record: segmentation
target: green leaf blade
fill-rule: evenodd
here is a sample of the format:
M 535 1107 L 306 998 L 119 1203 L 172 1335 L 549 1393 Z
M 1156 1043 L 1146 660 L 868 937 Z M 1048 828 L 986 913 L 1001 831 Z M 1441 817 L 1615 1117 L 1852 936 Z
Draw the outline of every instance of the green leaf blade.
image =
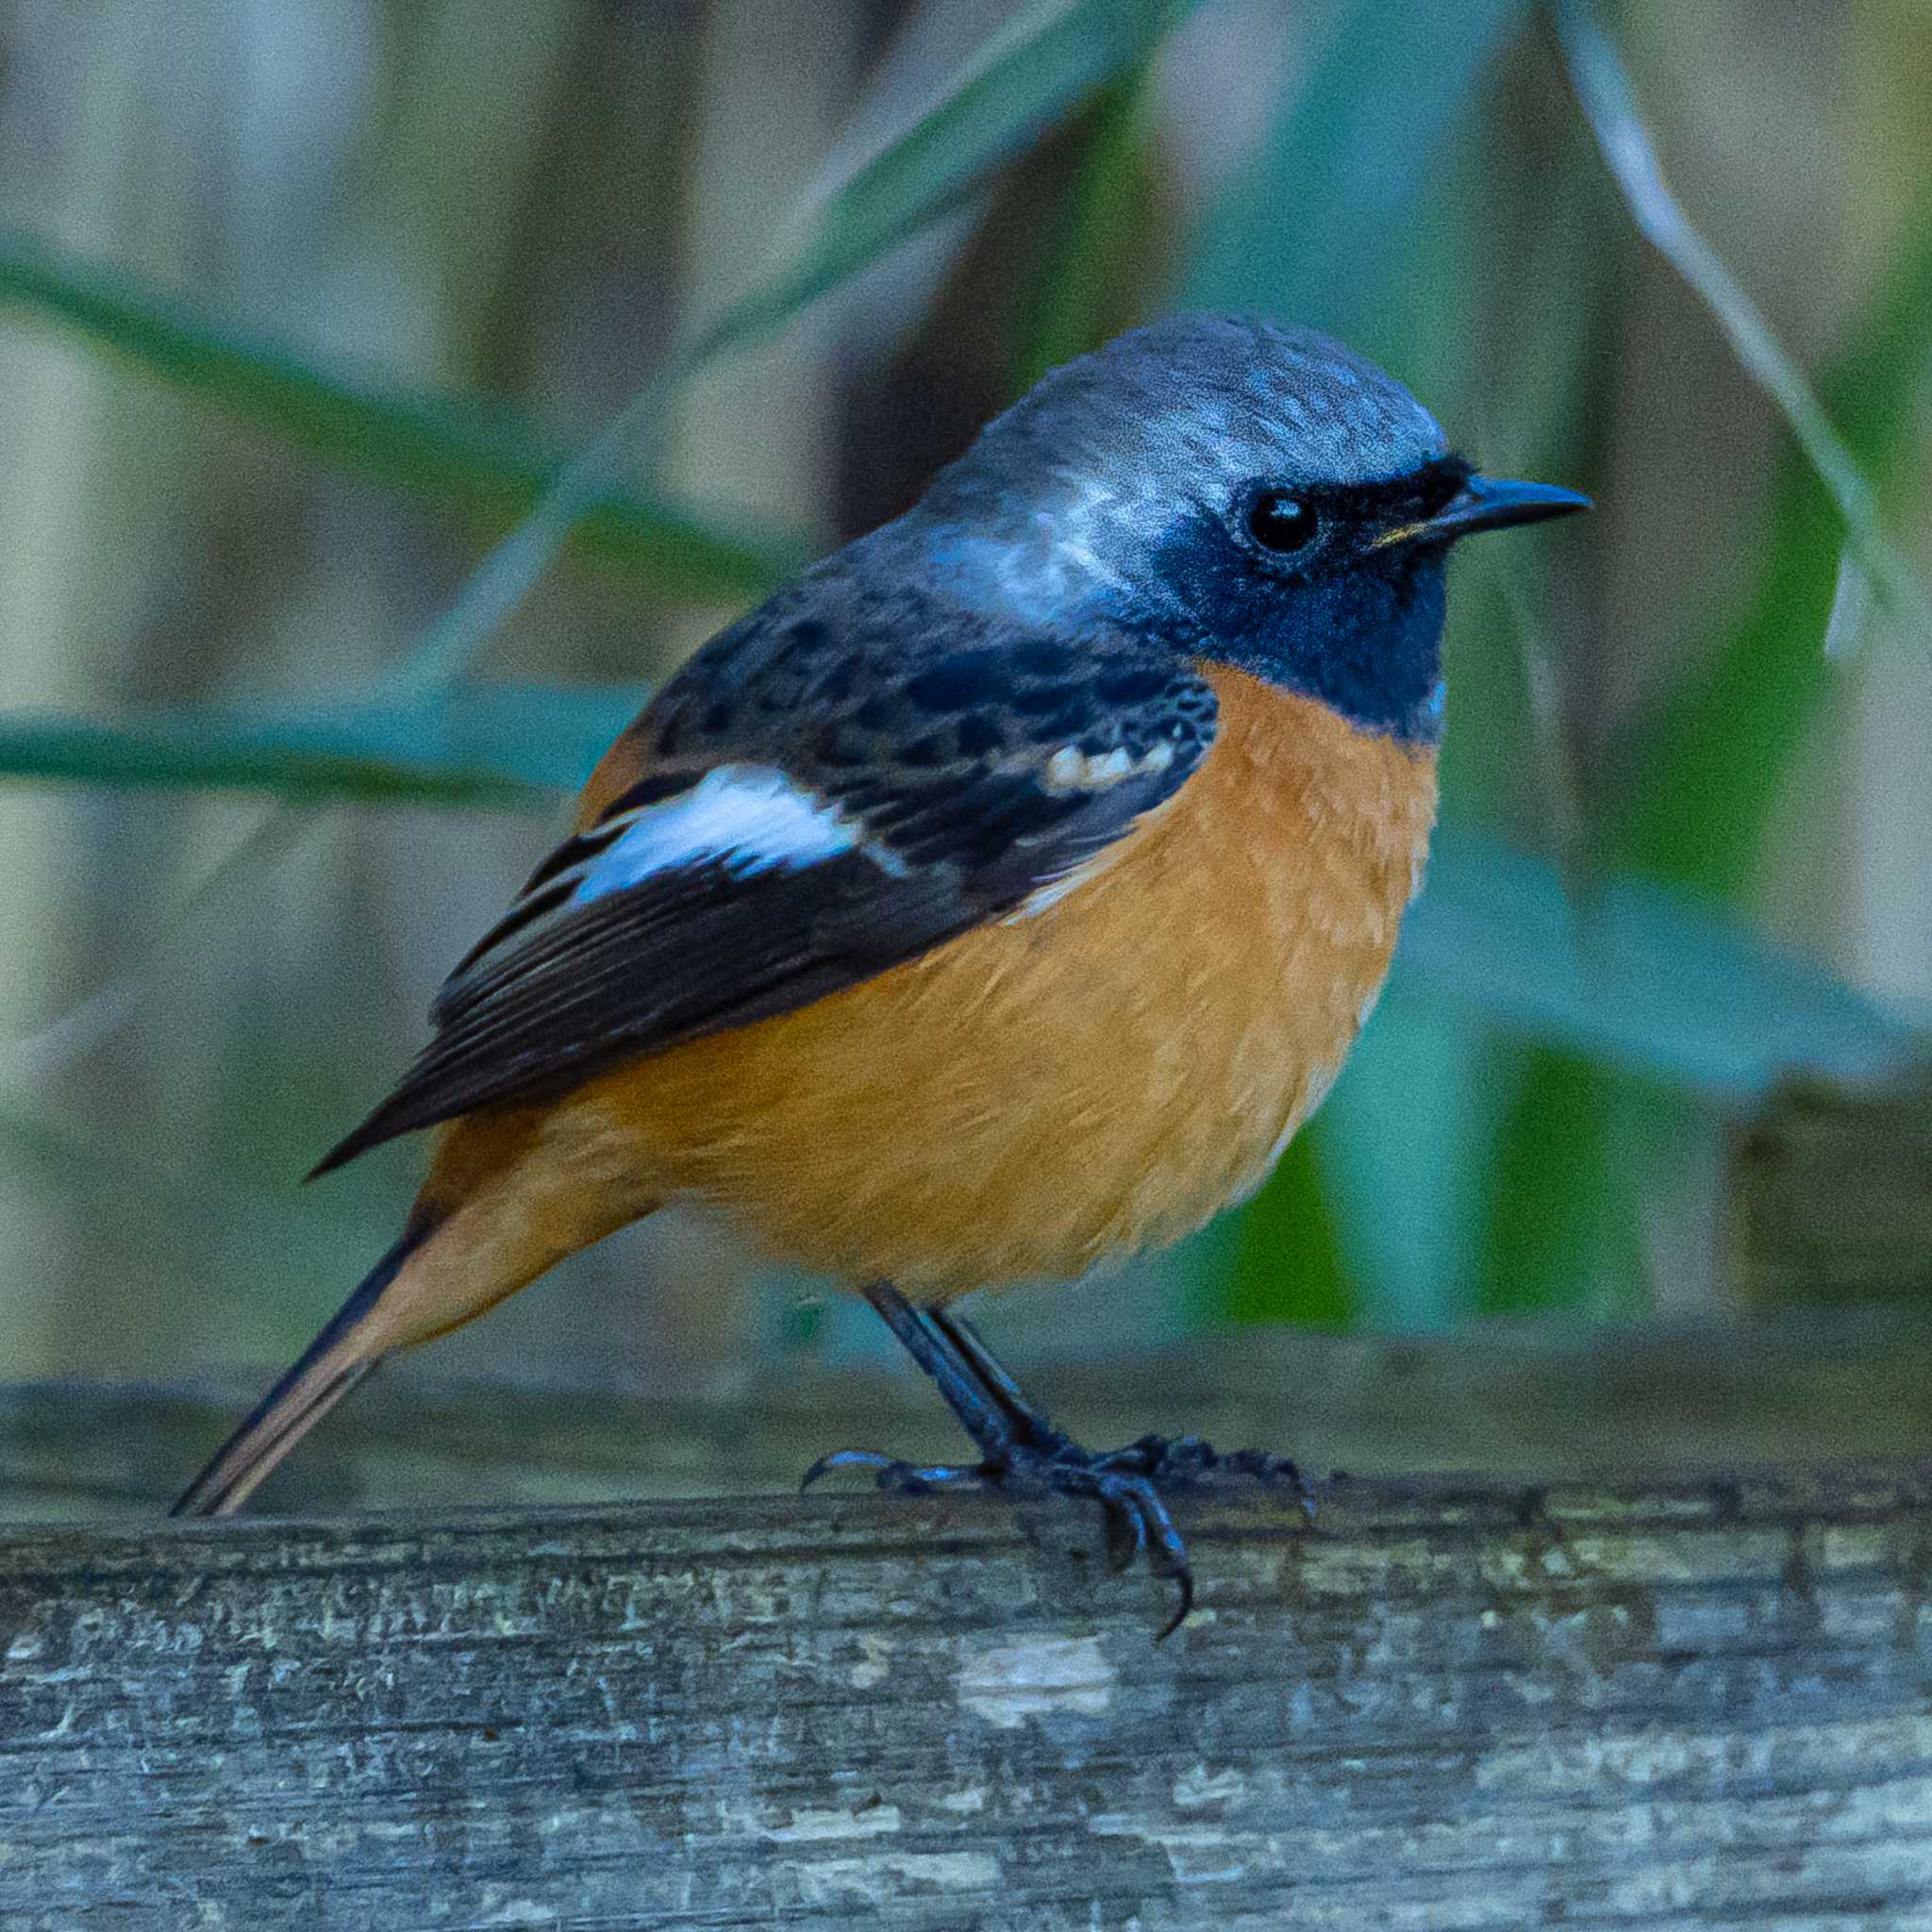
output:
M 245 791 L 302 804 L 416 803 L 458 807 L 528 808 L 581 783 L 602 750 L 634 714 L 646 693 L 632 687 L 477 685 L 401 703 L 382 696 L 294 706 L 266 704 L 177 708 L 114 722 L 57 712 L 0 711 L 0 777 L 77 782 L 126 789 Z
M 413 392 L 334 369 L 266 336 L 236 328 L 95 264 L 55 251 L 34 238 L 17 233 L 0 236 L 0 304 L 88 342 L 127 368 L 166 384 L 319 459 L 424 501 L 456 509 L 498 527 L 526 513 L 554 483 L 561 459 L 506 408 L 473 399 Z M 801 541 L 739 535 L 672 504 L 614 488 L 591 508 L 576 537 L 582 552 L 641 578 L 664 596 L 733 603 L 761 594 L 801 566 L 808 553 Z

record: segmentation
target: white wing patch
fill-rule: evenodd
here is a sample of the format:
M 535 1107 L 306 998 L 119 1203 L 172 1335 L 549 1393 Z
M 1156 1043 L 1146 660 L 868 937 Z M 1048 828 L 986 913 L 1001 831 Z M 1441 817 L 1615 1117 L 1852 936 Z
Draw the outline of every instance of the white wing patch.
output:
M 887 846 L 864 840 L 862 827 L 774 767 L 736 763 L 718 767 L 685 792 L 614 815 L 579 835 L 554 856 L 560 863 L 541 867 L 526 890 L 455 969 L 444 993 L 509 944 L 525 944 L 580 908 L 658 877 L 721 860 L 731 876 L 741 879 L 773 870 L 801 870 L 859 849 L 886 874 L 900 877 L 906 869 Z
M 711 772 L 686 794 L 635 810 L 621 834 L 583 863 L 570 903 L 580 904 L 635 886 L 654 874 L 720 858 L 741 876 L 770 869 L 805 867 L 854 849 L 860 842 L 858 831 L 841 813 L 774 768 L 728 764 Z

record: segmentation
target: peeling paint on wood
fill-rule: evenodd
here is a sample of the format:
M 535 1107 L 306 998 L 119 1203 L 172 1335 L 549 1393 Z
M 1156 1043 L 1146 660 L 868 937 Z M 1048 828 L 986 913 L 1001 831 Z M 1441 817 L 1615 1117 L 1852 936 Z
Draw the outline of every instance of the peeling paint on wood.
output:
M 1023 1643 L 961 1644 L 961 1666 L 956 1676 L 960 1707 L 1002 1728 L 1012 1728 L 1054 1711 L 1069 1710 L 1100 1717 L 1109 1709 L 1119 1675 L 1103 1654 L 1096 1637 L 1058 1637 Z

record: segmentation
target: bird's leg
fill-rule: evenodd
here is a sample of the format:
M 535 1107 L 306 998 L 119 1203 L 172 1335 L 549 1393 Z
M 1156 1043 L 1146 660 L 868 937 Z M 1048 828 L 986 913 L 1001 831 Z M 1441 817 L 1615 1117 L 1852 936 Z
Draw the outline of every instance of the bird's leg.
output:
M 1305 1512 L 1313 1517 L 1311 1494 L 1292 1460 L 1255 1450 L 1219 1453 L 1202 1439 L 1145 1436 L 1118 1450 L 1092 1453 L 1050 1424 L 1026 1397 L 969 1323 L 941 1309 L 920 1309 L 883 1281 L 865 1291 L 867 1299 L 937 1386 L 983 1456 L 977 1464 L 919 1466 L 869 1450 L 838 1451 L 816 1461 L 804 1479 L 807 1486 L 835 1468 L 871 1469 L 881 1489 L 915 1495 L 947 1488 L 989 1486 L 1008 1492 L 1052 1492 L 1091 1498 L 1103 1507 L 1110 1559 L 1119 1570 L 1144 1550 L 1156 1574 L 1177 1584 L 1180 1606 L 1159 1635 L 1164 1638 L 1184 1620 L 1192 1602 L 1192 1580 L 1186 1547 L 1160 1491 L 1160 1487 L 1227 1474 L 1288 1487 Z
M 1293 1491 L 1298 1504 L 1312 1520 L 1312 1496 L 1295 1463 L 1290 1457 L 1254 1449 L 1221 1452 L 1200 1437 L 1167 1438 L 1149 1434 L 1120 1449 L 1098 1453 L 1087 1451 L 1051 1424 L 1031 1405 L 970 1322 L 937 1308 L 926 1316 L 1008 1410 L 1023 1418 L 1042 1446 L 1051 1445 L 1054 1456 L 1083 1460 L 1118 1473 L 1142 1474 L 1155 1481 L 1181 1482 L 1211 1475 L 1248 1476 L 1264 1483 L 1286 1485 Z
M 921 1310 L 891 1285 L 882 1281 L 864 1291 L 869 1301 L 921 1368 L 930 1376 L 986 1460 L 975 1464 L 920 1467 L 867 1450 L 836 1451 L 815 1462 L 803 1480 L 808 1485 L 837 1467 L 865 1467 L 877 1472 L 882 1486 L 916 1493 L 942 1486 L 993 1482 L 1017 1455 L 1023 1461 L 1051 1455 L 1067 1441 L 1032 1408 L 1011 1379 L 980 1345 L 962 1347 L 959 1328 L 937 1310 Z

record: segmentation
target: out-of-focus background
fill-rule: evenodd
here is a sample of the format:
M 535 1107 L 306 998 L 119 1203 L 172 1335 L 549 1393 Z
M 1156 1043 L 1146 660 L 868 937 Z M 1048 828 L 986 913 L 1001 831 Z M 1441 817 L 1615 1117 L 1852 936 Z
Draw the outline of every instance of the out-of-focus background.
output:
M 1252 1321 L 1421 1331 L 1501 1314 L 1707 1309 L 1735 1298 L 1722 1203 L 1728 1140 L 1780 1076 L 1882 1077 L 1932 998 L 1932 662 L 1921 586 L 1932 557 L 1932 11 L 1908 0 L 1721 0 L 1553 11 L 1522 0 L 15 0 L 0 17 L 0 1376 L 172 1377 L 291 1355 L 391 1236 L 422 1154 L 392 1146 L 308 1191 L 296 1178 L 374 1101 L 420 1041 L 433 987 L 558 830 L 564 787 L 669 665 L 801 560 L 894 512 L 1032 375 L 1135 320 L 1175 306 L 1250 306 L 1342 334 L 1408 381 L 1483 466 L 1590 490 L 1594 517 L 1478 547 L 1455 566 L 1444 841 L 1388 997 L 1323 1116 L 1257 1200 L 1184 1248 L 1079 1297 L 1014 1295 L 986 1319 L 1021 1356 Z M 621 1236 L 443 1346 L 443 1369 L 542 1382 L 722 1390 L 750 1362 L 872 1350 L 865 1311 L 824 1304 L 706 1229 L 667 1222 Z M 1861 544 L 1753 371 L 1781 343 L 1849 456 Z M 599 508 L 541 575 L 550 525 L 519 525 L 563 459 L 625 413 L 602 472 L 566 479 Z M 1643 239 L 1577 97 L 1580 82 L 1653 223 L 1672 219 L 1643 143 L 1690 222 L 1699 291 Z M 1713 275 L 1746 291 L 1758 314 L 1710 302 Z

